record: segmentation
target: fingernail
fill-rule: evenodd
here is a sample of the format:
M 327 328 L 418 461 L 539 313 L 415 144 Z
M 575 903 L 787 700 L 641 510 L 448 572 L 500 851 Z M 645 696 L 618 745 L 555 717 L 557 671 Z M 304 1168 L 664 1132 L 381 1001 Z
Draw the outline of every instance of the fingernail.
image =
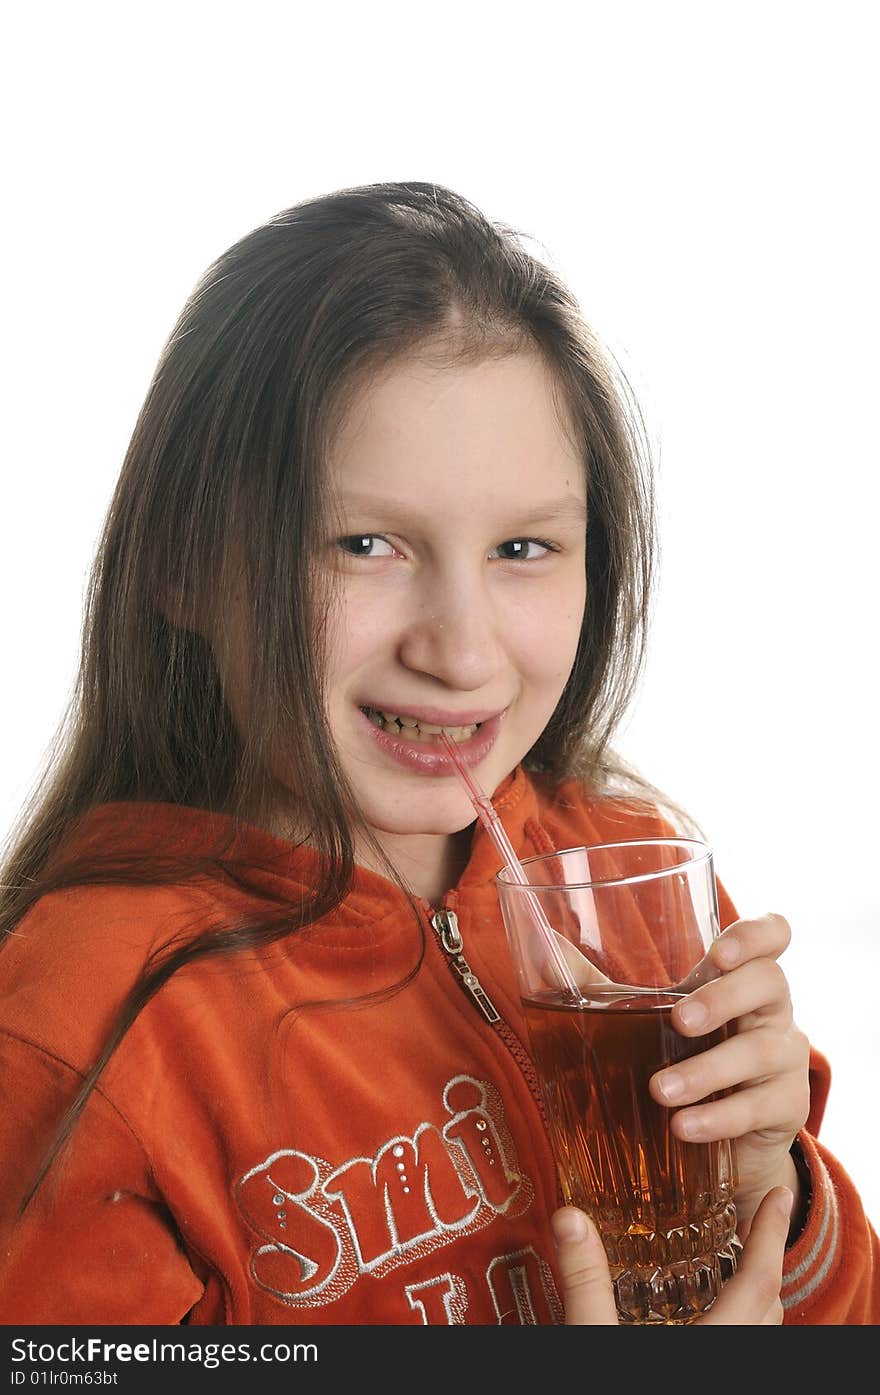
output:
M 708 1009 L 700 1002 L 686 1002 L 678 1010 L 679 1019 L 687 1028 L 699 1028 L 707 1022 L 709 1016 Z
M 783 1186 L 777 1191 L 776 1203 L 781 1213 L 786 1217 L 790 1216 L 794 1198 L 793 1193 L 789 1188 Z
M 689 1139 L 698 1137 L 702 1131 L 702 1127 L 698 1116 L 686 1113 L 679 1113 L 676 1117 L 682 1134 Z
M 552 1230 L 555 1241 L 559 1243 L 584 1240 L 588 1234 L 588 1228 L 586 1219 L 583 1213 L 573 1208 L 566 1208 L 555 1215 L 552 1220 Z
M 674 1100 L 680 1097 L 684 1090 L 684 1081 L 681 1075 L 676 1072 L 667 1072 L 658 1078 L 659 1088 L 666 1099 L 670 1100 Z

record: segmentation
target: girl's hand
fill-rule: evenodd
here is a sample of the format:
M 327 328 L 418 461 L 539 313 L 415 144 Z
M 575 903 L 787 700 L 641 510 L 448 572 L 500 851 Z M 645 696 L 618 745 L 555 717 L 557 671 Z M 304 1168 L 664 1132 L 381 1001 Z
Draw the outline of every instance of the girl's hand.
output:
M 799 1181 L 789 1150 L 809 1111 L 809 1041 L 794 1023 L 787 979 L 776 961 L 791 941 L 790 925 L 781 915 L 769 914 L 756 919 L 735 921 L 713 944 L 708 955 L 720 975 L 699 988 L 673 1007 L 672 1023 L 683 1036 L 701 1036 L 729 1022 L 736 1030 L 726 1041 L 653 1076 L 650 1085 L 653 1099 L 676 1110 L 669 1127 L 679 1139 L 702 1142 L 730 1138 L 735 1140 L 738 1182 L 735 1198 L 740 1236 L 744 1236 L 762 1198 L 777 1183 L 789 1187 L 795 1195 L 794 1218 L 798 1216 Z M 698 1103 L 718 1091 L 732 1091 L 725 1098 L 702 1104 Z
M 783 1309 L 779 1295 L 792 1195 L 786 1188 L 774 1188 L 758 1206 L 735 1275 L 727 1282 L 710 1310 L 693 1325 L 779 1325 L 783 1321 Z M 596 1228 L 583 1212 L 569 1206 L 554 1212 L 551 1222 L 561 1280 L 566 1325 L 605 1325 L 618 1323 L 611 1279 L 603 1244 Z

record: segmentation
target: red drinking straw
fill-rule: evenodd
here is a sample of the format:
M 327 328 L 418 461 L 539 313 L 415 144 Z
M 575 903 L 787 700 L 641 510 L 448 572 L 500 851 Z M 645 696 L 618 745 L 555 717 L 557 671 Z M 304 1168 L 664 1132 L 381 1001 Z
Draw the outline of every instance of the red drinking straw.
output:
M 482 790 L 466 766 L 455 743 L 444 730 L 439 736 L 465 785 L 480 820 L 491 837 L 506 866 L 511 869 L 515 882 L 528 887 L 529 882 L 490 799 Z M 548 923 L 538 899 L 532 891 L 525 896 L 537 925 L 544 939 L 561 984 L 575 1001 L 580 1001 L 581 993 L 558 946 L 556 934 Z

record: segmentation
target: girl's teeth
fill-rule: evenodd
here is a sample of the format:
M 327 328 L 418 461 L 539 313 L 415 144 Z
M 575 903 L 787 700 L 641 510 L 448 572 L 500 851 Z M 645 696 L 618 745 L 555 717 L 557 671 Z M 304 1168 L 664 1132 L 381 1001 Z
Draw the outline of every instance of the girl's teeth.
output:
M 367 714 L 372 722 L 381 729 L 388 730 L 406 740 L 413 742 L 425 741 L 445 730 L 450 738 L 458 742 L 464 741 L 475 734 L 479 724 L 455 727 L 447 727 L 419 722 L 411 716 L 395 714 L 379 710 L 367 709 Z

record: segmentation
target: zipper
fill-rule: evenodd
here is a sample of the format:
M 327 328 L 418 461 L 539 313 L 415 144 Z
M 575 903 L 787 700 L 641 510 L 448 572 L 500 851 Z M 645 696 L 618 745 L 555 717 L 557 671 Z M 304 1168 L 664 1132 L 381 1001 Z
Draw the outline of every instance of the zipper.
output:
M 461 985 L 487 1022 L 494 1027 L 522 1074 L 538 1110 L 545 1136 L 549 1145 L 550 1131 L 542 1090 L 530 1055 L 517 1034 L 502 1017 L 465 959 L 463 951 L 463 938 L 460 931 L 456 912 L 447 904 L 436 912 L 423 900 L 429 922 Z M 560 1207 L 564 1200 L 557 1173 L 557 1200 Z M 453 890 L 444 900 L 450 901 L 457 895 Z
M 479 979 L 472 971 L 463 953 L 463 942 L 455 912 L 449 909 L 441 909 L 430 916 L 430 922 L 438 937 L 439 941 L 462 985 L 487 1022 L 493 1025 L 501 1020 L 500 1014 L 480 983 Z

